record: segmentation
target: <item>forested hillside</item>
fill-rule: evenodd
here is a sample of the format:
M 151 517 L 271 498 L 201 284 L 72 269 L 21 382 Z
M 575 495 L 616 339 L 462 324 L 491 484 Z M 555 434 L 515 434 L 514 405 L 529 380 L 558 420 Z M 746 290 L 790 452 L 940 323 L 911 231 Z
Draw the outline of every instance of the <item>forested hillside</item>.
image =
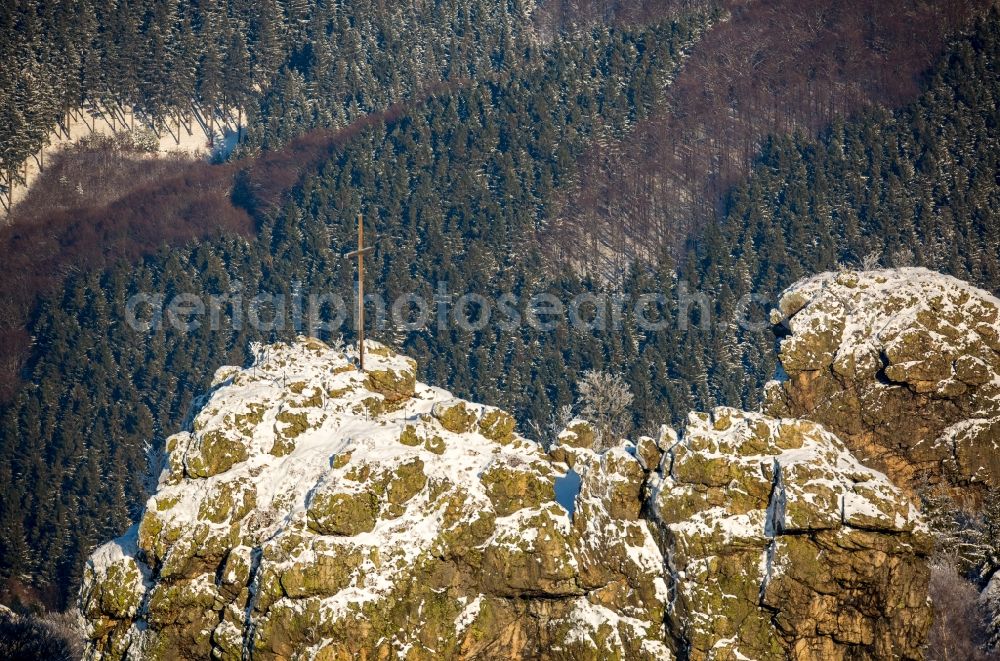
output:
M 273 146 L 314 126 L 340 127 L 363 114 L 411 97 L 427 86 L 445 80 L 479 77 L 516 66 L 529 44 L 530 8 L 519 2 L 435 2 L 393 3 L 229 0 L 194 3 L 167 0 L 109 3 L 80 0 L 69 2 L 15 1 L 0 7 L 0 169 L 7 187 L 18 180 L 20 163 L 37 152 L 51 129 L 88 103 L 110 109 L 133 108 L 155 126 L 189 124 L 195 111 L 208 123 L 232 109 L 247 111 L 250 146 Z
M 33 344 L 24 372 L 27 384 L 4 409 L 0 434 L 0 572 L 39 589 L 50 603 L 60 603 L 78 575 L 80 562 L 96 541 L 120 533 L 146 497 L 147 459 L 179 424 L 217 365 L 246 363 L 248 340 L 293 336 L 225 325 L 182 333 L 164 325 L 145 335 L 124 324 L 125 301 L 136 292 L 235 294 L 322 292 L 350 295 L 354 268 L 340 256 L 354 240 L 352 218 L 361 211 L 380 242 L 368 268 L 377 287 L 389 298 L 412 291 L 433 298 L 436 282 L 446 282 L 450 293 L 509 293 L 522 301 L 543 290 L 565 299 L 603 286 L 568 268 L 556 268 L 540 248 L 554 221 L 583 179 L 586 155 L 599 145 L 621 144 L 664 103 L 683 56 L 721 14 L 693 10 L 675 21 L 588 29 L 568 28 L 547 44 L 480 61 L 472 48 L 460 71 L 439 76 L 452 82 L 337 135 L 317 134 L 288 143 L 303 126 L 333 125 L 396 99 L 391 81 L 361 100 L 307 91 L 324 80 L 312 54 L 296 56 L 274 75 L 289 91 L 261 94 L 259 129 L 248 145 L 294 149 L 235 164 L 233 203 L 256 221 L 252 238 L 224 235 L 105 268 L 69 272 L 64 287 L 42 301 L 28 325 Z M 957 39 L 934 67 L 918 100 L 897 111 L 874 108 L 849 121 L 836 119 L 818 140 L 804 133 L 769 139 L 752 172 L 719 202 L 720 216 L 673 251 L 657 247 L 650 267 L 620 263 L 617 290 L 632 295 L 659 291 L 675 302 L 682 285 L 706 295 L 712 324 L 681 324 L 673 308 L 665 330 L 640 332 L 627 307 L 622 327 L 582 333 L 563 324 L 551 333 L 531 328 L 402 332 L 372 327 L 368 332 L 419 360 L 422 380 L 446 386 L 458 395 L 511 409 L 526 434 L 544 439 L 550 420 L 575 400 L 574 384 L 582 370 L 601 369 L 624 374 L 636 398 L 629 432 L 650 432 L 655 424 L 721 403 L 756 407 L 761 385 L 775 371 L 771 330 L 742 330 L 733 321 L 741 296 L 755 292 L 754 321 L 781 289 L 802 275 L 860 261 L 930 265 L 995 291 L 1000 288 L 997 162 L 1000 18 L 992 13 L 971 34 Z M 312 155 L 278 177 L 268 166 L 303 153 Z M 565 247 L 580 262 L 602 258 L 588 246 Z M 516 44 L 518 31 L 512 18 L 510 30 L 482 30 L 482 41 L 504 34 Z M 558 15 L 548 25 L 558 31 L 574 22 Z M 478 76 L 484 64 L 498 75 Z
M 1000 25 L 995 11 L 967 38 L 958 40 L 930 74 L 928 88 L 918 101 L 897 113 L 875 109 L 853 123 L 837 121 L 818 141 L 802 137 L 777 137 L 768 142 L 749 182 L 736 188 L 728 198 L 725 218 L 708 226 L 701 239 L 680 265 L 679 274 L 710 295 L 722 315 L 745 291 L 761 292 L 769 298 L 802 276 L 847 265 L 925 266 L 968 280 L 994 292 L 1000 290 L 1000 186 L 995 175 L 1000 167 L 1000 138 L 996 131 L 1000 117 L 996 102 L 1000 89 L 997 65 L 1000 54 Z M 739 350 L 726 357 L 737 375 L 748 368 L 747 386 L 772 374 L 773 356 L 769 340 L 739 332 Z M 713 377 L 711 383 L 727 382 Z
M 3 417 L 1 482 L 7 477 L 2 510 L 5 569 L 8 575 L 28 574 L 58 595 L 79 573 L 79 562 L 96 541 L 121 529 L 144 500 L 147 453 L 179 424 L 192 399 L 205 385 L 216 365 L 245 361 L 248 340 L 260 338 L 250 328 L 181 333 L 164 326 L 149 337 L 133 332 L 121 317 L 127 297 L 136 292 L 210 292 L 223 295 L 238 287 L 250 298 L 260 292 L 289 293 L 297 280 L 305 291 L 349 293 L 352 271 L 339 255 L 352 238 L 353 226 L 341 221 L 362 209 L 379 235 L 389 238 L 375 256 L 374 275 L 387 294 L 427 291 L 438 278 L 454 290 L 533 291 L 548 281 L 531 239 L 545 221 L 545 203 L 571 172 L 573 163 L 596 132 L 619 134 L 649 111 L 677 64 L 681 50 L 705 30 L 711 15 L 695 14 L 683 20 L 634 31 L 600 29 L 556 42 L 520 73 L 444 90 L 410 112 L 397 112 L 353 130 L 344 145 L 333 135 L 334 157 L 312 173 L 276 208 L 265 194 L 271 177 L 265 160 L 238 177 L 237 202 L 255 211 L 260 227 L 255 242 L 230 237 L 155 254 L 138 268 L 126 262 L 103 273 L 94 271 L 70 275 L 65 290 L 43 302 L 31 331 L 37 345 L 28 368 L 32 381 Z M 556 353 L 537 369 L 526 346 L 551 339 L 511 334 L 498 338 L 472 335 L 393 337 L 394 343 L 427 357 L 429 376 L 502 399 L 501 393 L 537 394 L 535 405 L 519 402 L 524 421 L 547 417 L 553 400 L 564 403 L 573 396 Z M 574 360 L 581 367 L 599 343 L 583 338 L 566 345 L 567 356 L 580 341 L 585 345 Z M 37 484 L 36 490 L 13 487 L 23 483 Z M 455 361 L 472 353 L 472 361 Z
M 580 181 L 559 205 L 549 233 L 552 259 L 599 277 L 615 280 L 631 259 L 654 263 L 665 246 L 673 257 L 681 256 L 688 238 L 724 211 L 724 196 L 748 174 L 768 136 L 800 132 L 813 136 L 835 120 L 852 117 L 874 106 L 895 108 L 914 100 L 924 83 L 924 75 L 943 49 L 947 39 L 990 5 L 979 0 L 869 2 L 865 0 L 780 0 L 768 2 L 727 3 L 727 19 L 719 23 L 694 49 L 670 91 L 663 107 L 639 124 L 623 142 L 595 142 L 580 163 Z M 604 260 L 582 260 L 561 247 L 584 241 L 609 256 Z

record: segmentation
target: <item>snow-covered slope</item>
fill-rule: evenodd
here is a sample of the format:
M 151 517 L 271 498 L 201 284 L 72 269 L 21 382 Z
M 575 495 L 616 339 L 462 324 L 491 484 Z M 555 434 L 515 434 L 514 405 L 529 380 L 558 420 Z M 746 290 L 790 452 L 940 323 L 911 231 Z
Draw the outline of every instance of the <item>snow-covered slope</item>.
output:
M 88 102 L 83 107 L 72 110 L 58 126 L 49 133 L 40 152 L 28 158 L 16 169 L 25 182 L 15 183 L 11 189 L 0 189 L 0 226 L 7 220 L 8 212 L 27 197 L 28 192 L 48 163 L 61 151 L 87 138 L 98 136 L 129 138 L 143 145 L 150 157 L 182 154 L 196 158 L 224 158 L 233 151 L 244 128 L 238 123 L 245 114 L 242 110 L 233 110 L 227 113 L 217 110 L 211 120 L 194 107 L 181 124 L 170 122 L 156 131 L 148 119 L 118 106 L 108 107 Z

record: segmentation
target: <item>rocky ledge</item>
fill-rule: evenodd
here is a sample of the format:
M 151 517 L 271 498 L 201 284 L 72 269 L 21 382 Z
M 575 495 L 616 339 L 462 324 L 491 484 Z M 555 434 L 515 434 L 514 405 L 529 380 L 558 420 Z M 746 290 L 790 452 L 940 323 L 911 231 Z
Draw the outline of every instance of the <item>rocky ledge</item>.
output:
M 813 419 L 838 435 L 863 462 L 887 473 L 894 483 L 912 491 L 929 481 L 965 498 L 1000 484 L 1000 299 L 957 279 L 919 268 L 878 271 L 827 273 L 800 282 L 784 293 L 771 320 L 788 332 L 780 346 L 781 378 L 768 385 L 766 411 L 774 415 Z
M 906 498 L 879 473 L 856 462 L 837 438 L 814 423 L 721 409 L 692 417 L 680 436 L 671 431 L 596 453 L 593 429 L 584 420 L 572 423 L 549 453 L 517 433 L 510 415 L 417 382 L 414 362 L 371 342 L 368 372 L 358 372 L 348 356 L 314 340 L 257 348 L 253 367 L 219 369 L 213 389 L 197 403 L 187 430 L 170 438 L 158 489 L 135 528 L 92 554 L 80 595 L 92 659 L 387 659 L 535 658 L 556 659 L 813 659 L 918 658 L 929 619 L 925 534 Z

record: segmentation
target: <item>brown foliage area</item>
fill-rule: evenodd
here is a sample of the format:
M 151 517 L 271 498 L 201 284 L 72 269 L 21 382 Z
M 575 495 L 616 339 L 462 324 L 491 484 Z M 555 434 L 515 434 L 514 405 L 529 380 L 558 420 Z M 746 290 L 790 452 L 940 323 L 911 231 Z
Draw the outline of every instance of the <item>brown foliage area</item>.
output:
M 332 156 L 341 145 L 369 128 L 398 119 L 405 113 L 407 107 L 402 104 L 395 104 L 385 111 L 368 115 L 339 130 L 316 130 L 294 139 L 276 151 L 263 153 L 252 165 L 241 173 L 241 202 L 256 210 L 274 210 L 281 204 L 284 194 L 295 187 L 307 172 L 314 171 L 323 162 Z
M 337 130 L 324 129 L 312 131 L 290 141 L 279 150 L 263 153 L 240 173 L 238 197 L 241 204 L 254 211 L 273 211 L 281 204 L 284 195 L 295 188 L 305 174 L 312 171 L 329 158 L 345 143 L 368 129 L 397 121 L 411 109 L 414 103 L 395 103 L 382 111 L 364 116 L 345 127 Z M 425 99 L 466 85 L 469 81 L 457 78 L 428 86 L 420 98 Z
M 813 133 L 828 125 L 836 117 L 847 117 L 874 103 L 896 108 L 918 95 L 921 76 L 944 48 L 946 40 L 988 4 L 980 0 L 904 0 L 888 3 L 872 0 L 753 0 L 728 3 L 731 18 L 713 27 L 695 47 L 668 91 L 662 109 L 640 125 L 622 142 L 596 144 L 585 161 L 578 190 L 568 198 L 562 218 L 555 225 L 558 245 L 590 241 L 644 260 L 656 257 L 662 245 L 675 250 L 703 223 L 717 213 L 722 196 L 748 172 L 763 140 L 769 135 L 802 131 Z
M 33 186 L 26 200 L 15 209 L 8 226 L 0 229 L 0 403 L 9 401 L 20 385 L 19 374 L 30 352 L 28 318 L 39 297 L 56 289 L 70 271 L 104 268 L 117 261 L 132 262 L 165 246 L 182 245 L 225 232 L 251 237 L 255 234 L 254 215 L 276 209 L 307 172 L 313 171 L 345 142 L 372 127 L 397 120 L 407 112 L 407 105 L 397 104 L 336 131 L 320 130 L 303 135 L 279 149 L 242 164 L 214 165 L 181 157 L 150 158 L 115 140 L 93 140 L 60 153 Z M 438 93 L 464 83 L 458 80 L 428 88 L 427 94 Z

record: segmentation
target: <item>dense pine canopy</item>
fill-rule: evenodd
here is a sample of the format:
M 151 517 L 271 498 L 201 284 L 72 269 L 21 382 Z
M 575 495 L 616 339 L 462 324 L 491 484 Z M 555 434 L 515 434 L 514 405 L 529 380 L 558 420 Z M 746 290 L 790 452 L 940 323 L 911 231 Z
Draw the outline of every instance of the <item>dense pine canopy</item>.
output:
M 275 145 L 309 127 L 342 127 L 357 117 L 410 97 L 441 81 L 483 77 L 518 65 L 529 45 L 524 34 L 529 24 L 528 9 L 520 2 L 442 2 L 386 3 L 367 0 L 346 2 L 215 0 L 194 3 L 175 0 L 120 0 L 116 2 L 16 0 L 0 8 L 0 172 L 17 181 L 19 165 L 41 147 L 47 135 L 67 114 L 89 103 L 108 108 L 134 109 L 157 128 L 187 118 L 196 110 L 207 120 L 215 113 L 235 109 L 249 112 L 249 148 Z

